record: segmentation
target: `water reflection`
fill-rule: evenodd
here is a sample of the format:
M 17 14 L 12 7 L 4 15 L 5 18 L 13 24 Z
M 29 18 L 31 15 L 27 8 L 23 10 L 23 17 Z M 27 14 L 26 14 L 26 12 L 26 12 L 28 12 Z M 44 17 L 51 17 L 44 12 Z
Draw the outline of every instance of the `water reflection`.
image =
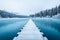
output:
M 38 27 L 38 28 L 42 29 L 41 30 L 45 35 L 48 39 L 49 40 L 60 40 L 60 19 L 33 19 L 33 20 Z
M 28 20 L 29 19 L 13 19 L 15 20 L 11 19 L 13 20 L 7 19 L 9 20 L 5 19 L 4 20 L 0 20 L 0 40 L 12 40 L 16 35 L 17 37 L 17 32 L 20 31 L 21 28 L 25 25 Z M 1 25 L 1 23 L 2 23 L 2 24 Z

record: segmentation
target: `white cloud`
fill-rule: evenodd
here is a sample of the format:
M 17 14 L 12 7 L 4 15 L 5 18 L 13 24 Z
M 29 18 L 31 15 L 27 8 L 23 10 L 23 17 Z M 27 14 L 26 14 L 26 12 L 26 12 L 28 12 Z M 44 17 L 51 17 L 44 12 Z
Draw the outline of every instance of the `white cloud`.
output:
M 35 14 L 33 13 L 38 12 L 42 10 L 47 9 L 54 7 L 55 7 L 55 6 L 60 4 L 60 0 L 0 0 L 0 9 L 2 10 L 6 10 L 10 12 L 18 12 L 16 13 L 22 15 L 26 15 Z

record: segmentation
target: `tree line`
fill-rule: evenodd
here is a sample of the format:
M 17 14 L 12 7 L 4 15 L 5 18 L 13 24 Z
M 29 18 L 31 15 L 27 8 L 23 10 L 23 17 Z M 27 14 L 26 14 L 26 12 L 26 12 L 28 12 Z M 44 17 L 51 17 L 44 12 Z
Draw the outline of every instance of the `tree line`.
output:
M 13 13 L 8 12 L 3 10 L 0 10 L 0 18 L 24 18 L 28 16 L 21 15 L 17 15 Z
M 55 15 L 60 14 L 60 5 L 58 6 L 54 7 L 56 8 L 48 9 L 47 11 L 47 9 L 39 12 L 35 14 L 29 16 L 34 17 L 44 17 L 48 16 L 51 17 Z

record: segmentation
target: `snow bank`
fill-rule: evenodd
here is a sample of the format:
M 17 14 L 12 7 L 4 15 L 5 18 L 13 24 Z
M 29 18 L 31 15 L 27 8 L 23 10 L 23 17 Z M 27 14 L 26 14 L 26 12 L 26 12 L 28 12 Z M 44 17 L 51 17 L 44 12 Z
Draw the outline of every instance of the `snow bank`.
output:
M 60 14 L 58 14 L 54 16 L 51 18 L 56 18 L 60 19 Z

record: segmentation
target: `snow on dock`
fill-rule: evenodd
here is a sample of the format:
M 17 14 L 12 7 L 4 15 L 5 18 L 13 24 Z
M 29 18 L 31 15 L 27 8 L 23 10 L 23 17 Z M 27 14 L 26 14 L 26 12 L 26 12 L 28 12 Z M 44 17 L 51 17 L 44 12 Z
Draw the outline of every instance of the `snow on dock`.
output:
M 43 37 L 43 33 L 41 32 L 40 31 L 36 26 L 31 19 L 27 22 L 27 23 L 23 28 L 21 31 L 21 32 L 16 33 L 19 35 L 16 37 L 15 36 L 13 40 L 49 40 L 45 37 Z

